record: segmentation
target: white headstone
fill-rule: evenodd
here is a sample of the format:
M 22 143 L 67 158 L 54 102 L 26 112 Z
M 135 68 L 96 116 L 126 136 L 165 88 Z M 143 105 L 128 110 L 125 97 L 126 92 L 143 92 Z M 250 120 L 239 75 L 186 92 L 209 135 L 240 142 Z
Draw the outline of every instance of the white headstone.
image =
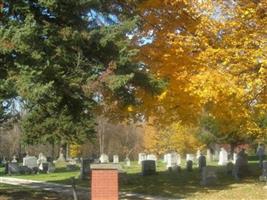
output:
M 119 156 L 117 155 L 113 155 L 113 163 L 115 164 L 119 163 Z
M 201 155 L 201 153 L 200 149 L 198 149 L 196 155 L 197 161 Z
M 129 158 L 127 157 L 126 156 L 125 163 L 126 161 L 126 166 L 129 167 L 131 166 L 131 162 Z
M 43 155 L 43 153 L 40 153 L 38 157 L 37 163 L 39 167 L 37 167 L 41 170 L 43 170 L 43 164 L 47 163 L 47 160 L 46 156 Z
M 167 154 L 164 154 L 164 157 L 163 162 L 166 163 L 167 163 Z
M 152 154 L 148 154 L 146 158 L 146 160 L 152 160 L 157 161 L 157 159 L 156 155 Z
M 215 150 L 213 157 L 213 160 L 219 160 L 219 151 Z
M 59 156 L 57 160 L 58 161 L 60 162 L 63 161 L 65 162 L 65 160 L 63 148 L 60 148 Z
M 237 153 L 233 153 L 233 164 L 235 164 L 237 159 Z
M 100 158 L 99 159 L 101 163 L 109 163 L 109 159 L 108 155 L 104 154 L 101 154 Z
M 211 162 L 212 158 L 212 155 L 210 149 L 207 149 L 207 155 L 206 156 L 207 162 Z
M 193 154 L 186 154 L 186 161 L 190 161 L 188 160 L 194 161 L 195 158 Z
M 144 153 L 139 153 L 138 156 L 138 164 L 141 164 L 143 160 L 146 160 L 146 154 Z
M 26 166 L 31 169 L 36 168 L 38 167 L 37 160 L 37 158 L 33 156 L 27 156 L 23 158 L 23 166 Z
M 180 166 L 181 164 L 181 158 L 180 154 L 176 154 L 177 156 L 177 165 Z
M 223 148 L 221 148 L 219 155 L 219 160 L 218 165 L 223 166 L 227 165 L 228 161 L 228 155 L 227 151 Z
M 12 160 L 11 163 L 17 163 L 17 160 L 15 155 L 14 155 Z
M 176 166 L 180 166 L 181 162 L 181 160 L 180 155 L 174 152 L 172 153 L 170 153 L 166 154 L 167 163 L 166 167 L 168 170 L 171 166 L 171 168 Z

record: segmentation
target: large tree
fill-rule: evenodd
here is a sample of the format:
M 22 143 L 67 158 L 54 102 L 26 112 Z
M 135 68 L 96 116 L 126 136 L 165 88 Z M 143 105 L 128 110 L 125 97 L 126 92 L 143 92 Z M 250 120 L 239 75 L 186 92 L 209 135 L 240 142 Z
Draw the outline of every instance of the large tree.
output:
M 197 0 L 148 0 L 136 5 L 137 10 L 143 19 L 143 25 L 137 36 L 137 42 L 144 41 L 139 57 L 158 78 L 166 78 L 169 84 L 167 90 L 157 99 L 152 100 L 146 93 L 141 94 L 147 103 L 146 107 L 152 108 L 154 114 L 158 112 L 157 118 L 164 124 L 171 123 L 175 120 L 196 124 L 200 123 L 201 116 L 207 114 L 216 119 L 220 126 L 220 133 L 234 135 L 246 134 L 260 137 L 266 135 L 266 130 L 258 123 L 258 119 L 266 115 L 267 95 L 267 59 L 266 55 L 267 41 L 266 33 L 267 27 L 267 5 L 265 0 L 251 1 L 247 0 L 233 1 L 220 0 L 216 1 L 210 0 L 201 1 Z
M 65 141 L 82 142 L 86 138 L 94 136 L 95 118 L 94 114 L 95 108 L 103 103 L 115 104 L 117 108 L 122 108 L 128 105 L 137 103 L 135 96 L 135 90 L 141 87 L 158 89 L 157 85 L 152 76 L 147 76 L 147 72 L 132 60 L 137 51 L 131 46 L 129 36 L 136 26 L 136 18 L 131 16 L 122 9 L 122 4 L 116 1 L 105 0 L 101 1 L 97 0 L 23 0 L 19 1 L 5 0 L 2 11 L 3 15 L 0 22 L 0 59 L 1 64 L 0 87 L 1 92 L 0 103 L 8 100 L 10 91 L 15 91 L 9 98 L 20 97 L 25 115 L 23 116 L 22 129 L 27 143 Z M 4 90 L 5 85 L 11 86 L 8 90 Z M 0 112 L 3 113 L 3 107 Z

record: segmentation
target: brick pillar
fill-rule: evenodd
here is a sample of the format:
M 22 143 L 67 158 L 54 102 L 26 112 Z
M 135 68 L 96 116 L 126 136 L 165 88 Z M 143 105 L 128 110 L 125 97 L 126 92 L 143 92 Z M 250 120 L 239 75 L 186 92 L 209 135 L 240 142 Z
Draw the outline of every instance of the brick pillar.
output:
M 93 164 L 89 167 L 91 167 L 91 200 L 118 200 L 119 198 L 119 194 L 118 173 L 118 164 Z

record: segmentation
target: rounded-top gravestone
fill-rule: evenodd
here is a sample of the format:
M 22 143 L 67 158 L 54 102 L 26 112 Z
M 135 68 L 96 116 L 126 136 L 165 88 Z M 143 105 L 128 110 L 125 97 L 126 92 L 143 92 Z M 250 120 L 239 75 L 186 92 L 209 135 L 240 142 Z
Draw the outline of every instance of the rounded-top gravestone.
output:
M 156 162 L 153 160 L 146 160 L 142 161 L 142 174 L 143 176 L 152 175 L 156 174 Z
M 191 172 L 193 168 L 193 161 L 192 160 L 188 160 L 186 163 L 186 167 L 187 171 Z

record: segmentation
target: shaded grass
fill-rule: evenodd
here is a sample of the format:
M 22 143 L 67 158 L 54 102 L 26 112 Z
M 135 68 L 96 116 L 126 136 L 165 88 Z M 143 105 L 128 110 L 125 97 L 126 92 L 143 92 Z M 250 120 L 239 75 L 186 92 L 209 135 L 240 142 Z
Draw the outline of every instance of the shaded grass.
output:
M 57 193 L 44 191 L 34 189 L 30 189 L 25 187 L 19 186 L 15 186 L 3 184 L 0 184 L 0 200 L 44 200 L 70 200 L 70 198 L 62 197 L 58 194 Z

